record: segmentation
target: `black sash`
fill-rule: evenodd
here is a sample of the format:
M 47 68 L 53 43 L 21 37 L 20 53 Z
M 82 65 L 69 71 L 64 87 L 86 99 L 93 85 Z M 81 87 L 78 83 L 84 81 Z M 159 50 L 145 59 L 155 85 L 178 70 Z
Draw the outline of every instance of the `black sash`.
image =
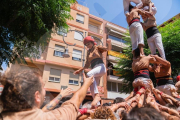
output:
M 175 85 L 171 76 L 163 76 L 165 77 L 160 77 L 156 78 L 156 80 L 157 82 L 156 81 L 157 85 L 158 86 L 169 84 Z
M 91 68 L 95 68 L 93 67 L 98 64 L 103 63 L 103 62 L 101 58 L 96 58 L 92 60 L 91 63 Z
M 147 29 L 146 32 L 147 38 L 149 38 L 157 33 L 160 33 L 158 29 L 156 28 L 158 27 L 151 27 Z
M 144 69 L 140 70 L 136 72 L 134 72 L 134 79 L 139 78 L 137 77 L 150 78 L 149 75 L 149 70 L 147 69 Z

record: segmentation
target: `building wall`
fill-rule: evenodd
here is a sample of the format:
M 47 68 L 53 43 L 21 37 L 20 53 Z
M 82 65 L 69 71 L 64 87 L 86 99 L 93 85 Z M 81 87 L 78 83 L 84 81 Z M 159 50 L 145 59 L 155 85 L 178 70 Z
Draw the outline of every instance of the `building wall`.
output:
M 58 93 L 60 90 L 62 85 L 63 86 L 67 86 L 71 88 L 75 91 L 79 89 L 81 85 L 80 83 L 81 79 L 81 75 L 79 75 L 79 84 L 77 85 L 70 85 L 69 82 L 69 76 L 70 72 L 73 72 L 78 69 L 82 67 L 82 63 L 84 61 L 78 61 L 72 60 L 72 55 L 73 49 L 79 50 L 82 51 L 82 57 L 81 57 L 83 60 L 83 53 L 86 57 L 87 49 L 84 54 L 84 47 L 83 41 L 74 39 L 75 32 L 69 32 L 67 37 L 64 38 L 67 43 L 72 45 L 75 43 L 77 44 L 74 46 L 68 46 L 64 43 L 63 38 L 62 36 L 58 35 L 56 32 L 52 34 L 52 37 L 49 43 L 47 48 L 41 56 L 42 57 L 38 60 L 34 60 L 32 64 L 29 59 L 26 59 L 28 63 L 28 65 L 23 65 L 27 67 L 27 68 L 32 67 L 37 68 L 42 71 L 42 76 L 45 83 L 45 87 L 48 91 L 53 92 L 54 97 L 54 93 Z M 97 17 L 90 14 L 89 15 L 89 10 L 88 8 L 78 4 L 76 4 L 71 7 L 71 13 L 70 11 L 71 16 L 75 19 L 72 20 L 68 20 L 67 23 L 69 27 L 69 29 L 73 30 L 77 30 L 83 32 L 84 37 L 86 31 L 86 36 L 91 35 L 97 37 L 102 41 L 104 46 L 106 46 L 106 42 L 108 38 L 109 33 L 106 25 L 109 22 Z M 66 58 L 54 56 L 55 45 L 58 45 L 63 46 L 69 50 L 70 57 Z M 50 70 L 51 68 L 61 70 L 60 81 L 59 83 L 49 82 L 49 80 Z M 100 85 L 101 87 L 102 85 L 104 89 L 104 93 L 103 97 L 105 98 L 109 96 L 107 92 L 107 74 L 106 74 L 101 78 Z M 84 17 L 84 23 L 80 23 L 76 21 L 76 18 L 77 14 L 83 15 Z M 89 24 L 91 24 L 95 26 L 98 26 L 99 32 L 99 33 L 94 32 L 90 30 L 89 29 Z M 107 66 L 107 53 L 103 53 L 103 60 L 106 66 Z M 14 65 L 12 65 L 10 69 L 13 69 L 20 68 L 22 65 L 19 65 L 17 63 Z M 116 28 L 120 27 L 121 29 L 125 29 L 121 27 L 113 24 Z M 50 94 L 49 92 L 48 95 Z M 111 94 L 114 95 L 116 94 Z
M 74 72 L 74 69 L 72 69 L 64 67 L 58 66 L 47 64 L 46 64 L 44 68 L 43 77 L 43 79 L 45 83 L 45 88 L 51 89 L 55 89 L 60 90 L 61 88 L 61 86 L 67 86 L 73 89 L 73 91 L 77 91 L 79 88 L 81 84 L 80 85 L 81 75 L 79 77 L 79 85 L 69 85 L 69 82 L 70 72 Z M 56 69 L 61 71 L 60 80 L 60 82 L 58 83 L 53 82 L 49 82 L 50 70 L 51 68 Z

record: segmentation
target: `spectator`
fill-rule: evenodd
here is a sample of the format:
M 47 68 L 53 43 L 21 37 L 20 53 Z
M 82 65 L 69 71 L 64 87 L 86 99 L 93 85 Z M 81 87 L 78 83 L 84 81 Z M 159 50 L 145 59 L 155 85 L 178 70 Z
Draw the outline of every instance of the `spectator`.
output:
M 13 72 L 9 72 L 9 74 L 5 74 L 0 80 L 3 84 L 4 85 L 4 89 L 2 93 L 1 100 L 3 104 L 3 109 L 4 107 L 2 114 L 3 120 L 32 120 L 30 119 L 37 120 L 57 120 L 61 119 L 68 120 L 75 120 L 77 117 L 78 113 L 78 109 L 80 105 L 84 99 L 88 89 L 93 82 L 93 77 L 87 78 L 86 78 L 84 74 L 84 83 L 82 87 L 76 92 L 70 100 L 63 103 L 61 107 L 54 110 L 48 112 L 44 112 L 40 109 L 39 109 L 42 104 L 44 100 L 45 92 L 44 87 L 44 83 L 39 73 L 29 70 L 19 70 L 21 71 Z

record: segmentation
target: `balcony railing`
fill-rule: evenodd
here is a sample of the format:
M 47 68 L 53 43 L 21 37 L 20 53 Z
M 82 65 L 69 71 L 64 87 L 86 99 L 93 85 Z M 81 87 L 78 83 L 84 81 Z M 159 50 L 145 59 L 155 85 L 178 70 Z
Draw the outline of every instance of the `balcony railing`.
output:
M 89 24 L 89 31 L 93 32 L 97 34 L 101 34 L 102 35 L 103 34 L 103 30 L 98 27 L 100 26 L 96 26 Z

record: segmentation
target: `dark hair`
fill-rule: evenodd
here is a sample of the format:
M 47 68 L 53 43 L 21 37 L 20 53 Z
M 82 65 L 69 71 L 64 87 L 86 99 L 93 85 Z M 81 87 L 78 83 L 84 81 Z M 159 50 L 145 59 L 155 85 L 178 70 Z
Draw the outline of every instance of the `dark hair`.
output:
M 102 106 L 103 107 L 99 107 L 98 110 L 97 108 L 93 114 L 91 114 L 91 118 L 94 119 L 108 119 L 115 120 L 116 119 L 114 113 L 113 115 L 113 111 L 109 108 Z
M 16 70 L 16 72 L 12 71 L 8 72 L 10 73 L 5 74 L 0 78 L 0 82 L 4 85 L 4 88 L 2 92 L 1 99 L 1 100 L 3 104 L 3 111 L 7 111 L 11 112 L 20 111 L 33 108 L 35 104 L 35 102 L 34 104 L 35 99 L 34 95 L 36 91 L 42 92 L 42 86 L 40 80 L 40 74 L 38 71 L 26 70 Z
M 120 97 L 116 97 L 118 98 L 115 98 L 113 104 L 118 103 L 125 102 L 125 99 Z
M 165 120 L 165 118 L 155 109 L 151 107 L 144 107 L 140 108 L 137 107 L 133 108 L 127 115 L 126 112 L 123 116 L 123 119 L 121 120 Z
M 135 7 L 130 4 L 129 5 L 129 12 L 131 12 L 131 10 Z
M 107 106 L 111 106 L 111 103 L 105 103 L 101 106 L 105 106 L 103 107 Z
M 140 55 L 140 51 L 139 47 L 135 49 L 134 52 L 135 57 L 139 57 Z
M 176 106 L 169 103 L 165 105 L 166 107 L 177 110 L 177 107 Z

